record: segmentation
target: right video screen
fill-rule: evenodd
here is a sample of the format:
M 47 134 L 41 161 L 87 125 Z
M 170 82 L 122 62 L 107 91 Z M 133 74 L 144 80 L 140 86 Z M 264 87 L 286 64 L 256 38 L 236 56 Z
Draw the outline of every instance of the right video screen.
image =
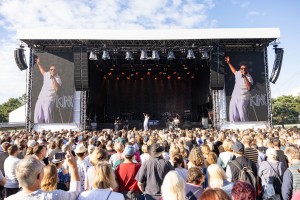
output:
M 231 51 L 229 52 L 225 52 L 225 87 L 227 110 L 227 117 L 228 121 L 233 122 L 260 121 L 267 121 L 268 116 L 267 105 L 267 94 L 266 77 L 264 57 L 264 51 L 254 52 L 247 52 Z

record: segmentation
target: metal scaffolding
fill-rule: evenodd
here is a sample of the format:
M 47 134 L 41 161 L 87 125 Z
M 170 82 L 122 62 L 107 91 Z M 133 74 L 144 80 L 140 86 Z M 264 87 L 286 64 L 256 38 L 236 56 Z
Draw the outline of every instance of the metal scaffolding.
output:
M 80 130 L 85 130 L 87 127 L 87 118 L 86 114 L 87 108 L 86 110 L 87 106 L 87 91 L 83 91 L 81 92 L 80 113 L 80 126 L 81 124 Z
M 30 64 L 27 70 L 27 92 L 26 90 L 27 97 L 26 95 L 27 101 L 27 106 L 26 111 L 27 109 L 26 118 L 26 130 L 29 131 L 32 129 L 33 123 L 31 118 L 32 114 L 31 112 L 32 104 L 32 69 L 34 65 L 34 56 L 32 48 L 30 48 L 30 57 L 29 62 Z
M 267 112 L 268 126 L 269 128 L 272 127 L 272 107 L 271 96 L 271 92 L 269 78 L 268 66 L 268 62 L 267 47 L 264 48 L 264 53 L 265 75 L 266 86 L 267 100 Z

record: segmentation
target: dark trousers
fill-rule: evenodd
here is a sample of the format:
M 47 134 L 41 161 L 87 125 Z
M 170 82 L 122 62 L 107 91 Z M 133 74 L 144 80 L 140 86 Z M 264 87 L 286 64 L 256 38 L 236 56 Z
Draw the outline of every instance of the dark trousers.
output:
M 6 198 L 14 194 L 16 194 L 19 190 L 19 188 L 4 188 L 4 198 Z
M 125 199 L 126 200 L 140 200 L 141 196 L 141 192 L 139 191 L 123 191 L 119 193 L 122 193 Z

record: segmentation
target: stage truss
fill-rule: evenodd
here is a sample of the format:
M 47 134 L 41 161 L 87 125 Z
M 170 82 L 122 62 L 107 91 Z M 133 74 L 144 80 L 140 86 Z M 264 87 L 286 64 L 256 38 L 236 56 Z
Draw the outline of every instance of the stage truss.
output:
M 264 52 L 265 74 L 267 92 L 268 114 L 268 124 L 270 127 L 272 123 L 271 108 L 271 94 L 269 82 L 267 47 L 270 43 L 277 38 L 262 38 L 260 39 L 221 39 L 205 40 L 201 39 L 189 40 L 57 40 L 53 39 L 47 40 L 38 40 L 22 39 L 22 42 L 26 43 L 30 49 L 30 65 L 27 71 L 27 99 L 26 128 L 29 132 L 33 126 L 33 119 L 31 119 L 32 113 L 31 114 L 32 106 L 32 68 L 34 64 L 34 53 L 39 52 L 72 51 L 75 46 L 83 46 L 88 52 L 93 51 L 99 52 L 103 50 L 108 50 L 118 54 L 123 53 L 127 51 L 138 52 L 142 50 L 157 50 L 165 53 L 166 51 L 171 49 L 176 52 L 186 53 L 187 49 L 193 49 L 199 52 L 201 48 L 205 48 L 223 44 L 226 50 L 256 51 L 257 50 L 261 51 L 263 49 Z M 219 129 L 223 123 L 227 121 L 226 108 L 226 98 L 224 90 L 211 90 L 213 101 L 213 117 L 212 122 L 213 127 Z M 80 107 L 80 129 L 83 130 L 88 127 L 86 112 L 87 104 L 87 91 L 83 91 L 81 94 Z

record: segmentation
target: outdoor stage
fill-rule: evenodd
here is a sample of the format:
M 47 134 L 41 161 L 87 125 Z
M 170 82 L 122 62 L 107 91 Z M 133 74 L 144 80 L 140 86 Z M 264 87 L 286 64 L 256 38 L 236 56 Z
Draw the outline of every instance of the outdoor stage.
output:
M 271 123 L 271 99 L 269 81 L 267 46 L 281 36 L 279 29 L 259 29 L 202 29 L 180 30 L 139 30 L 135 31 L 115 30 L 43 30 L 39 29 L 23 30 L 18 31 L 18 38 L 30 48 L 30 65 L 28 69 L 28 90 L 27 119 L 26 126 L 29 131 L 33 126 L 45 129 L 59 129 L 62 125 L 75 130 L 114 128 L 114 123 L 118 116 L 123 121 L 129 122 L 128 127 L 142 129 L 143 113 L 149 113 L 152 128 L 168 128 L 176 115 L 180 116 L 180 128 L 230 128 L 269 127 Z M 228 106 L 235 82 L 234 78 L 224 60 L 225 56 L 229 56 L 233 64 L 238 67 L 241 61 L 246 61 L 254 83 L 251 92 L 248 115 L 250 122 L 239 124 L 228 123 Z M 35 62 L 37 56 L 47 72 L 51 65 L 55 66 L 62 83 L 57 92 L 52 118 L 54 123 L 46 125 L 39 121 L 32 122 L 34 118 L 35 107 L 43 82 L 43 78 Z

